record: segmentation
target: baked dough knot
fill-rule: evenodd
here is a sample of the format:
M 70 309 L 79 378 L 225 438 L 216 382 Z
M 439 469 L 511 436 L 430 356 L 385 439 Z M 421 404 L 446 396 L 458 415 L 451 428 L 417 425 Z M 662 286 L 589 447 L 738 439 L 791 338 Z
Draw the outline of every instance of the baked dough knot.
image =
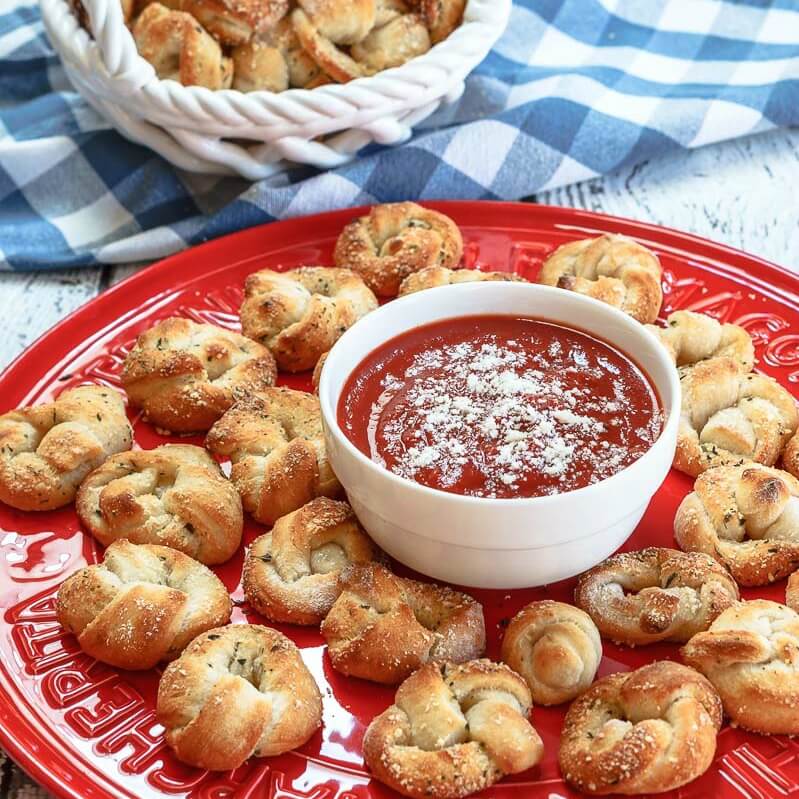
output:
M 217 564 L 227 561 L 236 551 L 241 541 L 243 522 L 241 503 L 234 486 L 224 477 L 217 463 L 202 448 L 190 445 L 166 444 L 151 450 L 137 450 L 113 456 L 85 479 L 77 495 L 76 507 L 79 518 L 87 530 L 105 546 L 123 537 L 135 544 L 157 544 L 171 547 L 206 564 Z
M 785 446 L 782 456 L 782 462 L 783 468 L 794 476 L 799 478 L 799 432 L 796 432 L 789 440 Z
M 174 5 L 189 13 L 209 31 L 222 45 L 231 46 L 241 45 L 269 31 L 287 14 L 289 7 L 289 0 L 168 0 L 167 5 Z
M 321 85 L 332 80 L 339 83 L 345 83 L 367 75 L 363 67 L 331 39 L 319 30 L 313 19 L 299 6 L 291 13 L 291 21 L 296 38 L 303 51 L 319 69 L 320 74 L 314 81 L 313 85 Z M 344 23 L 342 30 L 352 27 Z M 331 24 L 328 31 L 333 33 Z M 348 19 L 346 15 L 341 19 Z M 359 4 L 364 0 L 358 0 Z M 352 19 L 357 17 L 353 14 Z
M 655 322 L 662 304 L 661 267 L 656 256 L 646 248 L 630 238 L 614 234 L 605 234 L 597 238 L 574 241 L 561 246 L 544 261 L 538 279 L 539 283 L 575 291 L 602 301 L 623 311 L 642 323 Z
M 556 705 L 572 699 L 590 686 L 594 679 L 602 657 L 602 647 L 599 632 L 588 614 L 581 610 L 565 603 L 548 600 L 529 603 L 511 621 L 502 640 L 501 659 L 528 682 L 534 703 L 544 705 Z
M 675 789 L 695 779 L 708 769 L 715 754 L 717 737 L 722 721 L 722 704 L 710 681 L 691 668 L 669 661 L 651 663 L 631 673 L 618 673 L 601 679 L 575 701 L 568 710 L 562 731 L 559 755 L 560 768 L 567 782 L 578 790 L 592 795 L 660 793 Z
M 791 574 L 787 582 L 786 589 L 786 605 L 795 611 L 799 612 L 799 571 L 798 571 Z
M 312 385 L 314 394 L 318 396 L 322 373 L 326 361 L 329 353 L 324 353 L 319 359 L 312 373 Z
M 286 388 L 269 388 L 238 402 L 209 430 L 205 444 L 214 454 L 231 458 L 231 479 L 239 492 L 245 509 L 258 521 L 271 526 L 281 517 L 299 508 L 317 496 L 333 497 L 340 493 L 341 487 L 328 462 L 323 436 L 319 399 L 311 394 Z
M 294 643 L 276 630 L 259 625 L 235 624 L 213 629 L 194 639 L 180 657 L 166 668 L 159 684 L 157 702 L 157 719 L 165 728 L 165 740 L 182 762 L 204 769 L 226 771 L 236 768 L 252 756 L 261 757 L 278 755 L 303 745 L 321 725 L 322 705 L 320 691 Z
M 436 44 L 449 36 L 461 23 L 467 0 L 410 0 L 410 5 L 421 14 L 429 30 L 432 43 Z
M 245 298 L 240 311 L 243 334 L 265 345 L 272 353 L 280 369 L 295 372 L 312 369 L 323 354 L 329 350 L 342 334 L 363 316 L 377 308 L 376 297 L 355 272 L 345 269 L 318 267 L 302 267 L 285 272 L 263 270 L 250 275 L 245 281 Z
M 505 665 L 482 659 L 459 664 L 427 664 L 405 680 L 397 690 L 394 704 L 372 721 L 365 734 L 363 747 L 365 763 L 377 779 L 406 796 L 418 798 L 457 799 L 487 788 L 507 775 L 524 771 L 539 763 L 543 753 L 543 742 L 528 718 L 532 705 L 529 689 L 522 678 Z
M 231 53 L 233 63 L 234 75 L 232 87 L 236 90 L 246 92 L 265 90 L 276 93 L 284 91 L 290 87 L 290 73 L 285 53 L 279 48 L 267 42 L 255 38 L 234 48 Z
M 410 275 L 402 281 L 399 290 L 399 297 L 427 289 L 470 282 L 528 282 L 523 278 L 516 274 L 504 272 L 489 272 L 471 269 L 454 270 L 444 267 L 432 266 Z
M 676 541 L 681 548 L 688 551 L 703 552 L 714 557 L 728 569 L 739 584 L 745 586 L 762 586 L 783 578 L 799 567 L 799 481 L 787 472 L 754 464 L 713 468 L 701 475 L 695 482 L 693 492 L 686 496 L 677 510 L 674 525 Z
M 133 26 L 133 33 L 138 53 L 151 64 L 159 78 L 175 80 L 187 86 L 195 85 L 214 90 L 230 88 L 233 77 L 232 60 L 225 56 L 219 44 L 192 15 L 180 10 L 170 10 L 168 2 L 163 4 L 156 2 L 148 5 L 137 18 Z
M 293 31 L 304 53 L 316 64 L 324 79 L 343 83 L 400 65 L 428 51 L 431 46 L 431 37 L 421 15 L 407 12 L 408 8 L 397 0 L 348 0 L 341 2 L 330 0 L 302 0 L 291 16 Z M 312 85 L 321 85 L 318 77 Z M 351 45 L 349 52 L 342 48 Z
M 708 554 L 685 552 L 667 548 L 650 547 L 643 550 L 614 555 L 582 575 L 578 581 L 575 592 L 575 603 L 590 615 L 602 635 L 618 643 L 637 645 L 666 641 L 684 642 L 697 632 L 707 629 L 715 618 L 739 599 L 737 585 L 727 570 Z
M 481 655 L 485 648 L 485 627 L 481 605 L 471 597 L 444 586 L 397 577 L 381 564 L 350 564 L 339 575 L 339 595 L 321 626 L 333 667 L 344 674 L 387 684 L 397 684 L 426 662 L 465 662 Z
M 431 38 L 422 16 L 415 13 L 390 13 L 396 6 L 392 8 L 383 7 L 381 16 L 386 20 L 376 20 L 375 26 L 365 38 L 351 48 L 351 55 L 366 75 L 373 75 L 384 70 L 399 66 L 429 51 L 431 47 Z
M 226 623 L 230 616 L 232 605 L 226 588 L 210 569 L 182 553 L 168 547 L 153 545 L 136 545 L 124 539 L 112 543 L 107 549 L 102 563 L 83 568 L 65 580 L 58 592 L 56 606 L 59 623 L 76 636 L 81 649 L 94 658 L 117 667 L 135 670 L 149 669 L 159 662 L 175 659 L 189 642 L 200 633 Z
M 726 714 L 738 725 L 760 733 L 793 735 L 799 733 L 799 614 L 790 608 L 775 602 L 759 599 L 740 603 L 724 612 L 707 631 L 694 636 L 680 651 L 684 659 L 707 676 L 720 694 Z
M 62 392 L 54 401 L 36 406 L 19 408 L 0 416 L 0 501 L 20 510 L 30 511 L 55 509 L 71 503 L 80 484 L 89 472 L 111 455 L 131 448 L 132 430 L 127 418 L 123 399 L 116 391 L 100 386 L 82 386 Z
M 666 348 L 677 365 L 681 367 L 694 365 L 702 361 L 718 357 L 731 358 L 739 364 L 742 372 L 750 372 L 754 366 L 755 357 L 753 339 L 743 327 L 728 323 L 720 323 L 711 316 L 691 311 L 680 310 L 672 313 L 667 319 L 666 326 L 647 325 L 647 329 L 654 333 Z
M 463 243 L 459 229 L 452 220 L 440 213 L 409 202 L 374 206 L 369 214 L 355 220 L 345 227 L 336 244 L 334 258 L 336 266 L 354 269 L 361 276 L 369 287 L 379 296 L 393 296 L 398 293 L 401 282 L 411 274 L 430 266 L 457 267 L 462 257 Z
M 742 374 L 738 361 L 728 357 L 717 357 L 680 369 L 682 400 L 674 467 L 694 477 L 710 467 L 750 460 L 770 466 L 777 461 L 785 444 L 795 431 L 799 420 L 795 401 L 791 394 L 772 378 L 756 373 Z
M 377 4 L 376 0 L 298 0 L 298 5 L 321 35 L 336 44 L 351 45 L 362 41 L 374 27 L 376 20 Z
M 366 564 L 380 555 L 379 551 L 359 524 L 348 503 L 321 497 L 311 501 L 298 510 L 278 519 L 272 531 L 257 538 L 248 548 L 243 571 L 243 588 L 246 599 L 255 610 L 273 621 L 306 625 L 320 625 L 340 593 L 338 575 L 350 563 Z
M 274 384 L 277 374 L 274 358 L 266 347 L 246 337 L 210 324 L 199 324 L 183 318 L 170 318 L 155 325 L 141 335 L 125 360 L 122 375 L 122 384 L 132 402 L 143 409 L 145 419 L 168 431 L 186 433 L 208 430 L 237 399 Z

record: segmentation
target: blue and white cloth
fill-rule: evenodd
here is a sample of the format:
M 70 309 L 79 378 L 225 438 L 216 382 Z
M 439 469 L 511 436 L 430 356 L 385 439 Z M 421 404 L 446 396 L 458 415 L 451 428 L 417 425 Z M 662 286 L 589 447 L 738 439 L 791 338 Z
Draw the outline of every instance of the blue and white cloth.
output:
M 394 149 L 369 148 L 357 161 L 325 174 L 302 167 L 254 185 L 239 179 L 191 175 L 175 169 L 150 151 L 123 139 L 71 89 L 45 36 L 35 0 L 0 0 L 0 269 L 45 269 L 150 260 L 235 230 L 272 220 L 345 206 L 406 199 L 458 198 L 517 199 L 551 187 L 587 179 L 659 154 L 778 127 L 799 124 L 799 0 L 517 0 L 507 33 L 469 80 L 462 100 L 426 121 L 407 144 Z

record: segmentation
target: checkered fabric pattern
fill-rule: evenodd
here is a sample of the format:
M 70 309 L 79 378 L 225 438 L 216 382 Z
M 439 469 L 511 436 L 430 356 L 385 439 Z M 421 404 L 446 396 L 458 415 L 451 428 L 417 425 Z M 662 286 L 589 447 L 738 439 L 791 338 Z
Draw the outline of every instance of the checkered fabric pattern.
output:
M 799 1 L 783 0 L 517 0 L 507 33 L 469 80 L 462 100 L 423 123 L 409 142 L 398 148 L 368 148 L 352 163 L 327 173 L 299 167 L 254 185 L 239 179 L 191 175 L 175 169 L 150 151 L 123 139 L 71 89 L 45 36 L 35 0 L 0 0 L 0 269 L 43 269 L 145 261 L 235 230 L 276 219 L 352 205 L 408 199 L 456 198 L 515 199 L 552 187 L 587 179 L 665 152 L 799 123 Z

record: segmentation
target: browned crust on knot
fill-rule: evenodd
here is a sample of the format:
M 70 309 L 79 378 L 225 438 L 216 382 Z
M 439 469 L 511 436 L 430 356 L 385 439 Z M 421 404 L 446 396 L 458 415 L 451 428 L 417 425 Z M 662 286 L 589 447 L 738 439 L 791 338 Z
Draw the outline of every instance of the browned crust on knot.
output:
M 231 60 L 224 55 L 219 44 L 193 15 L 182 10 L 173 10 L 167 6 L 180 6 L 181 2 L 169 2 L 163 4 L 155 2 L 149 4 L 136 19 L 132 30 L 139 54 L 151 64 L 159 78 L 175 80 L 186 86 L 202 86 L 211 90 L 230 89 L 233 73 Z M 219 17 L 209 14 L 203 16 L 205 22 L 215 22 Z M 205 9 L 207 2 L 196 2 L 199 11 Z
M 799 424 L 799 415 L 793 395 L 771 378 L 760 374 L 742 372 L 740 363 L 735 358 L 718 356 L 680 370 L 682 402 L 674 467 L 694 477 L 712 467 L 739 463 L 747 459 L 770 466 L 777 461 L 785 443 L 793 434 Z
M 656 256 L 644 246 L 624 236 L 613 234 L 605 234 L 597 238 L 570 242 L 560 247 L 545 260 L 537 280 L 544 285 L 555 286 L 585 294 L 618 308 L 644 324 L 656 321 L 662 303 L 661 266 Z
M 137 450 L 113 456 L 88 476 L 81 486 L 76 499 L 76 509 L 83 526 L 105 546 L 123 538 L 137 544 L 157 544 L 171 547 L 206 564 L 217 564 L 228 560 L 239 547 L 243 529 L 243 516 L 241 503 L 234 486 L 224 477 L 215 461 L 202 448 L 189 445 L 164 445 L 152 450 Z
M 678 509 L 674 523 L 675 539 L 683 550 L 707 553 L 728 568 L 739 585 L 762 586 L 781 579 L 799 568 L 799 481 L 786 472 L 752 463 L 736 466 L 722 466 L 707 471 L 696 480 L 693 492 L 685 497 Z
M 337 266 L 354 269 L 378 296 L 395 296 L 403 280 L 411 274 L 430 266 L 457 267 L 462 257 L 463 243 L 460 231 L 453 221 L 441 213 L 407 202 L 375 206 L 370 213 L 347 225 L 337 241 L 334 257 Z
M 351 45 L 362 41 L 374 27 L 376 19 L 377 4 L 376 0 L 297 0 L 300 8 L 320 34 L 335 44 L 344 45 Z
M 799 477 L 799 431 L 789 439 L 782 454 L 782 464 L 784 469 L 795 477 Z
M 132 430 L 126 415 L 124 402 L 119 393 L 106 387 L 91 385 L 65 390 L 54 402 L 13 410 L 0 416 L 0 501 L 21 510 L 40 511 L 61 507 L 73 501 L 79 485 L 89 472 L 111 455 L 129 449 L 132 444 Z
M 723 613 L 708 630 L 693 637 L 681 650 L 682 658 L 707 676 L 721 696 L 726 714 L 738 725 L 757 732 L 771 734 L 799 734 L 799 614 L 790 608 L 768 600 L 754 600 L 739 603 Z
M 314 394 L 318 395 L 322 372 L 329 353 L 324 353 L 317 362 L 312 373 L 312 383 Z
M 346 83 L 365 75 L 363 68 L 352 58 L 318 30 L 310 18 L 300 7 L 292 12 L 291 19 L 295 34 L 304 51 L 316 64 L 325 75 L 340 83 Z
M 457 799 L 487 788 L 506 775 L 525 771 L 538 763 L 543 753 L 543 741 L 527 719 L 532 705 L 528 688 L 522 678 L 505 665 L 483 660 L 473 660 L 464 664 L 425 665 L 402 683 L 397 691 L 394 704 L 373 720 L 365 734 L 363 750 L 366 764 L 377 779 L 404 795 L 417 798 Z
M 195 638 L 179 658 L 167 667 L 158 685 L 157 719 L 165 728 L 165 740 L 181 761 L 200 768 L 223 771 L 236 768 L 252 756 L 272 756 L 297 748 L 306 742 L 321 725 L 322 707 L 320 692 L 294 643 L 276 630 L 258 625 L 236 624 L 214 629 Z
M 503 272 L 489 272 L 471 269 L 453 270 L 445 267 L 431 266 L 410 275 L 403 280 L 399 289 L 399 297 L 427 289 L 469 282 L 527 282 L 524 278 L 515 274 Z
M 565 603 L 544 600 L 530 603 L 511 620 L 502 641 L 501 658 L 515 671 L 522 675 L 530 688 L 533 699 L 537 704 L 554 705 L 569 701 L 589 687 L 593 681 L 602 657 L 602 648 L 599 631 L 589 615 L 581 610 Z
M 263 270 L 248 276 L 245 283 L 245 298 L 240 311 L 243 333 L 269 348 L 281 369 L 296 372 L 313 368 L 321 356 L 328 351 L 344 332 L 362 317 L 377 307 L 377 300 L 372 292 L 355 272 L 345 269 L 318 267 L 303 267 L 285 272 Z
M 102 563 L 83 568 L 66 579 L 59 589 L 55 605 L 59 623 L 76 636 L 80 647 L 94 658 L 120 668 L 141 670 L 151 668 L 159 662 L 174 659 L 193 638 L 204 631 L 227 623 L 233 605 L 224 585 L 206 566 L 171 548 L 153 545 L 135 545 L 124 539 L 112 543 L 106 551 Z
M 122 384 L 132 403 L 143 409 L 146 420 L 169 431 L 181 433 L 197 432 L 209 429 L 237 399 L 274 385 L 277 374 L 274 358 L 266 347 L 239 334 L 208 324 L 199 324 L 183 318 L 170 318 L 155 325 L 141 335 L 125 360 L 122 375 Z
M 412 4 L 422 15 L 429 30 L 432 43 L 436 44 L 445 39 L 461 24 L 467 0 L 412 0 Z
M 786 587 L 786 605 L 795 611 L 799 612 L 799 571 L 798 571 L 791 574 L 788 579 Z
M 650 547 L 643 550 L 614 555 L 579 577 L 575 592 L 575 603 L 589 614 L 603 635 L 617 642 L 633 645 L 649 644 L 661 641 L 685 642 L 697 632 L 707 629 L 715 618 L 739 599 L 737 585 L 726 569 L 707 554 L 680 551 L 667 548 Z
M 479 656 L 485 649 L 485 631 L 482 608 L 473 598 L 447 587 L 397 577 L 377 563 L 347 566 L 339 575 L 339 595 L 321 626 L 333 667 L 342 673 L 386 684 L 397 684 L 426 662 L 463 662 Z
M 189 13 L 209 31 L 222 45 L 233 47 L 249 42 L 253 37 L 269 32 L 289 11 L 289 0 L 169 0 L 169 6 L 176 5 L 182 10 Z
M 656 335 L 669 352 L 678 367 L 691 366 L 710 359 L 719 357 L 732 359 L 738 364 L 742 373 L 751 372 L 755 362 L 754 345 L 751 337 L 744 327 L 728 323 L 720 323 L 711 316 L 691 311 L 681 310 L 670 314 L 664 327 L 651 325 L 647 328 Z
M 317 496 L 336 497 L 342 490 L 328 462 L 324 442 L 318 398 L 310 394 L 285 388 L 269 388 L 238 402 L 212 427 L 206 438 L 206 445 L 211 452 L 230 459 L 232 463 L 231 478 L 241 497 L 244 508 L 258 521 L 271 526 L 281 517 L 299 508 Z
M 306 625 L 320 624 L 340 593 L 338 577 L 343 568 L 350 563 L 365 564 L 380 556 L 379 551 L 359 524 L 348 503 L 321 497 L 311 501 L 298 510 L 277 520 L 271 532 L 261 536 L 252 543 L 246 555 L 242 580 L 245 597 L 254 609 L 273 621 Z
M 707 770 L 715 755 L 717 735 L 722 723 L 722 705 L 710 682 L 694 670 L 676 663 L 661 661 L 643 667 L 628 674 L 615 674 L 598 681 L 574 702 L 567 713 L 562 731 L 559 755 L 560 768 L 567 782 L 576 789 L 592 795 L 658 793 L 675 789 L 695 779 Z

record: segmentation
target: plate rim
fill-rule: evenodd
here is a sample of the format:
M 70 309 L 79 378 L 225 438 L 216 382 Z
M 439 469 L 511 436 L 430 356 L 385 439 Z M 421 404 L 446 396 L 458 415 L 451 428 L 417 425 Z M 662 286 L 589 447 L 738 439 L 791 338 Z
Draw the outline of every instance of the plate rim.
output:
M 799 306 L 799 275 L 782 266 L 763 258 L 693 233 L 625 217 L 574 208 L 533 203 L 474 200 L 430 200 L 417 204 L 455 216 L 478 208 L 486 209 L 486 225 L 461 225 L 465 228 L 501 229 L 503 225 L 492 222 L 501 211 L 513 214 L 529 214 L 532 221 L 550 221 L 555 228 L 571 229 L 583 227 L 596 231 L 617 231 L 621 228 L 628 234 L 665 248 L 680 249 L 703 261 L 732 281 L 743 272 L 749 282 L 762 283 L 773 301 L 775 293 Z M 231 233 L 185 249 L 143 267 L 113 286 L 82 304 L 36 338 L 0 372 L 0 385 L 18 376 L 28 359 L 40 356 L 53 339 L 85 319 L 92 310 L 113 303 L 130 289 L 150 282 L 153 277 L 164 278 L 175 290 L 196 278 L 231 268 L 231 259 L 215 261 L 213 256 L 224 252 L 233 240 L 253 246 L 263 237 L 277 231 L 301 228 L 310 220 L 330 222 L 367 213 L 373 205 L 365 205 L 269 222 Z M 104 799 L 108 797 L 136 797 L 135 791 L 120 788 L 101 769 L 92 769 L 90 781 L 86 772 L 71 762 L 66 753 L 55 746 L 60 737 L 41 722 L 35 709 L 27 703 L 15 704 L 15 684 L 6 669 L 0 667 L 0 744 L 11 760 L 41 786 L 61 799 Z M 50 371 L 43 374 L 35 373 L 32 381 L 21 380 L 28 393 L 52 377 Z M 81 345 L 87 347 L 105 328 L 91 329 Z M 86 784 L 78 785 L 71 781 L 83 777 Z M 196 271 L 188 275 L 184 269 L 188 264 Z M 762 274 L 754 274 L 745 268 L 753 266 Z

